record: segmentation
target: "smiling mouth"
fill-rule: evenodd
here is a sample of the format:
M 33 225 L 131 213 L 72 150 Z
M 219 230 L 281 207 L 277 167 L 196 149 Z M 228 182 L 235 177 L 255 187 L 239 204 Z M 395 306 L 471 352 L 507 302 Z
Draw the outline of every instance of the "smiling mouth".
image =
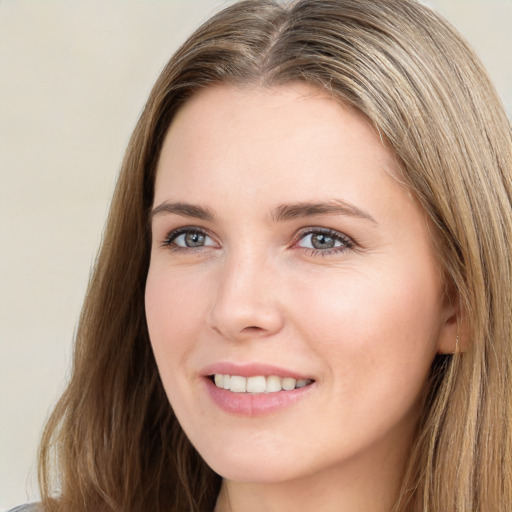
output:
M 236 393 L 248 393 L 252 394 L 275 393 L 281 391 L 289 391 L 307 386 L 315 382 L 310 379 L 297 379 L 290 377 L 268 376 L 258 376 L 246 377 L 237 375 L 217 374 L 208 376 L 214 383 L 216 387 Z

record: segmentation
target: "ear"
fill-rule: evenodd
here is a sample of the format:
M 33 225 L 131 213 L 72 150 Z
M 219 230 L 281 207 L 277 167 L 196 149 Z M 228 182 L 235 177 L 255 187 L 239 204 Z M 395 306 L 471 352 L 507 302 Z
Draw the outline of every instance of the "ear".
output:
M 442 322 L 437 345 L 437 354 L 448 354 L 461 353 L 467 351 L 470 345 L 469 336 L 469 330 L 467 324 L 467 316 L 462 310 L 458 296 L 455 301 L 453 298 L 447 298 L 442 314 Z

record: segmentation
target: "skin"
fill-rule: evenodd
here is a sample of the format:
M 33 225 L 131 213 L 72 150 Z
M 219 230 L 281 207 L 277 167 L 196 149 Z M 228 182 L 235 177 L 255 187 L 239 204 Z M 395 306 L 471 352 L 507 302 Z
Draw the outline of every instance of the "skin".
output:
M 453 351 L 457 332 L 455 308 L 446 299 L 427 220 L 411 193 L 400 183 L 398 162 L 363 114 L 304 84 L 294 84 L 272 88 L 217 86 L 201 91 L 181 108 L 168 131 L 158 165 L 152 222 L 152 250 L 146 290 L 147 320 L 153 349 L 167 395 L 185 432 L 207 463 L 224 478 L 216 511 L 390 511 L 397 492 L 421 407 L 426 378 L 435 353 Z M 222 411 L 205 392 L 202 368 L 217 361 L 270 363 L 313 377 L 314 383 L 297 403 L 269 414 L 252 417 L 239 416 Z M 307 202 L 351 205 L 340 211 L 308 214 L 277 220 L 272 216 L 280 206 Z M 187 203 L 207 209 L 213 218 L 196 218 L 191 211 L 169 212 L 159 205 L 175 202 Z M 190 226 L 205 233 L 202 246 L 190 247 L 173 230 Z M 311 230 L 334 229 L 335 248 L 313 247 Z

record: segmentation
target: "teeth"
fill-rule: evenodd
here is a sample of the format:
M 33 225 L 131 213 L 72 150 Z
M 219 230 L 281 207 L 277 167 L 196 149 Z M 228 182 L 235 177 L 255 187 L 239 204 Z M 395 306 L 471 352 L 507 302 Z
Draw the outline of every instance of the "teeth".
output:
M 270 376 L 266 378 L 266 392 L 276 392 L 281 391 L 282 388 L 281 383 L 281 378 L 276 376 Z
M 233 375 L 214 374 L 214 382 L 216 386 L 237 393 L 251 393 L 256 394 L 277 392 L 283 390 L 288 391 L 306 386 L 312 383 L 312 380 L 301 379 L 299 380 L 289 377 L 267 376 L 269 377 L 261 376 L 245 377 Z
M 214 379 L 215 385 L 218 387 L 223 388 L 224 386 L 224 384 L 225 376 L 221 374 L 215 374 Z
M 246 391 L 250 393 L 261 393 L 266 391 L 266 378 L 263 376 L 258 376 L 252 377 L 247 378 L 247 382 Z
M 281 384 L 282 388 L 287 391 L 294 389 L 296 384 L 296 379 L 292 378 L 283 378 Z
M 231 376 L 229 382 L 229 387 L 230 391 L 237 393 L 245 393 L 247 389 L 247 380 L 245 377 L 237 376 Z

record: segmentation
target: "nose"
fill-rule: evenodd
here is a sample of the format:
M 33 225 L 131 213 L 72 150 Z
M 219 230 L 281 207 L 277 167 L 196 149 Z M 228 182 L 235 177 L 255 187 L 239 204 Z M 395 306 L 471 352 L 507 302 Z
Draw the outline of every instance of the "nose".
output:
M 279 283 L 278 274 L 270 263 L 263 256 L 256 254 L 233 255 L 226 259 L 220 272 L 213 303 L 211 307 L 209 318 L 210 327 L 225 338 L 235 341 L 239 340 L 268 337 L 279 332 L 283 328 L 284 322 L 283 310 L 279 300 Z

